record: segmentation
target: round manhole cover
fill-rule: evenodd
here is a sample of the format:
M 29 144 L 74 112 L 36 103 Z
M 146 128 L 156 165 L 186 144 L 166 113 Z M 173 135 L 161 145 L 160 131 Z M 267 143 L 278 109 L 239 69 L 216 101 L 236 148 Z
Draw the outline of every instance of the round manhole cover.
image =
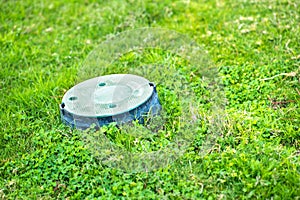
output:
M 142 77 L 130 74 L 114 74 L 110 75 L 102 76 L 87 80 L 76 85 L 66 92 L 62 100 L 61 108 L 61 116 L 63 121 L 70 126 L 82 129 L 88 128 L 94 123 L 97 127 L 114 122 L 118 124 L 125 123 L 134 120 L 138 120 L 143 124 L 143 116 L 150 114 L 153 115 L 157 114 L 161 108 L 156 91 L 155 85 L 148 80 Z

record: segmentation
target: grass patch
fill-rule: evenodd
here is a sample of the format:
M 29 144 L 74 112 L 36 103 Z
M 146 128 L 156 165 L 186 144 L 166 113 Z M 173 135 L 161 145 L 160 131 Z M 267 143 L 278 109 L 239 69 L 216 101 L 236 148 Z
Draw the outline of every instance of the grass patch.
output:
M 146 1 L 112 1 L 108 2 L 84 1 L 69 2 L 63 1 L 0 1 L 0 127 L 0 197 L 4 199 L 30 198 L 69 198 L 76 199 L 101 197 L 105 199 L 127 198 L 156 199 L 168 198 L 179 199 L 222 199 L 231 198 L 278 199 L 300 199 L 299 119 L 299 112 L 300 34 L 299 2 L 295 0 L 233 1 L 166 1 L 162 3 Z M 104 165 L 86 148 L 77 131 L 73 131 L 61 124 L 58 106 L 65 91 L 74 85 L 78 70 L 90 51 L 107 38 L 122 31 L 148 26 L 170 28 L 188 35 L 204 47 L 219 70 L 222 79 L 227 100 L 225 125 L 222 132 L 216 143 L 204 157 L 201 155 L 202 133 L 206 131 L 206 123 L 201 124 L 199 132 L 182 158 L 164 168 L 150 172 L 126 173 Z M 154 60 L 169 63 L 176 57 L 159 51 L 129 53 L 115 65 L 119 69 L 142 63 L 146 64 Z M 172 110 L 178 105 L 171 103 L 174 97 L 162 84 L 158 89 L 164 102 L 170 103 L 169 112 L 176 122 L 176 115 Z M 199 95 L 199 104 L 205 107 L 198 107 L 205 110 L 208 105 L 201 97 L 205 92 L 202 88 L 198 74 L 189 82 Z M 166 139 L 163 133 L 153 143 L 149 143 L 148 151 L 158 147 Z M 111 139 L 124 146 L 122 135 Z M 184 66 L 184 62 L 174 62 L 178 68 Z M 138 146 L 134 151 L 141 151 Z

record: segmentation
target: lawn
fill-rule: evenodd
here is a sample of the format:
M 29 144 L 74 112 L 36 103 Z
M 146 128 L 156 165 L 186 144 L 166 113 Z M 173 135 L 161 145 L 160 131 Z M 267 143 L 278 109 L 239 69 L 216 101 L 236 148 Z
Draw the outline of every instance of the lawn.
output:
M 35 0 L 12 1 L 0 0 L 0 131 L 0 198 L 7 199 L 165 199 L 300 199 L 300 86 L 300 4 L 298 0 L 251 0 L 147 1 L 119 0 L 105 1 L 39 1 Z M 102 42 L 121 33 L 144 27 L 154 27 L 174 30 L 191 38 L 207 53 L 218 73 L 226 100 L 226 105 L 221 115 L 222 121 L 217 127 L 210 129 L 210 121 L 203 118 L 196 127 L 186 128 L 184 134 L 194 136 L 181 156 L 166 165 L 149 170 L 133 171 L 124 170 L 102 161 L 98 154 L 103 155 L 101 148 L 96 151 L 99 140 L 87 140 L 85 135 L 93 135 L 70 129 L 62 123 L 59 114 L 59 105 L 65 92 L 77 83 L 80 72 L 88 56 Z M 135 135 L 126 134 L 114 126 L 104 127 L 107 139 L 118 146 L 131 152 L 154 152 L 167 146 L 177 134 L 181 116 L 184 112 L 185 106 L 191 99 L 186 97 L 182 104 L 177 100 L 179 89 L 170 89 L 167 84 L 180 77 L 187 82 L 195 95 L 194 101 L 200 106 L 195 109 L 203 116 L 209 118 L 213 108 L 209 99 L 204 99 L 209 93 L 199 74 L 189 70 L 187 60 L 171 53 L 158 49 L 146 49 L 125 54 L 112 65 L 107 73 L 126 73 L 150 63 L 172 66 L 173 71 L 163 68 L 152 74 L 153 79 L 165 76 L 164 82 L 158 85 L 159 97 L 168 117 L 165 122 L 163 130 L 138 143 Z M 143 125 L 133 123 L 128 130 L 138 134 L 144 131 Z M 212 135 L 216 135 L 214 142 L 203 154 L 203 144 Z M 188 125 L 190 121 L 184 121 L 180 126 Z

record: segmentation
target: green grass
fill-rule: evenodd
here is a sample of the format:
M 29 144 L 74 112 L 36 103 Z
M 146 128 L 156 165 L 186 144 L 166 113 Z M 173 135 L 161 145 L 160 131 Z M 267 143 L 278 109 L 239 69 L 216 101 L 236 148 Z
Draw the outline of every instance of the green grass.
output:
M 135 198 L 146 199 L 248 199 L 300 199 L 300 160 L 299 156 L 300 122 L 300 82 L 300 16 L 299 11 L 300 5 L 297 0 L 257 0 L 171 1 L 88 1 L 9 1 L 1 0 L 0 7 L 0 158 L 0 199 L 51 199 L 64 198 L 76 199 L 101 197 L 105 199 Z M 79 133 L 61 124 L 58 106 L 65 91 L 74 85 L 78 70 L 88 54 L 102 41 L 117 33 L 135 28 L 151 26 L 173 29 L 191 37 L 206 50 L 219 70 L 222 79 L 227 100 L 225 124 L 222 133 L 207 155 L 203 157 L 200 151 L 203 140 L 202 131 L 198 132 L 185 154 L 171 165 L 150 172 L 128 173 L 103 165 L 91 151 L 84 144 Z M 126 57 L 115 66 L 123 66 L 124 62 L 136 65 L 159 59 L 166 63 L 165 53 L 149 52 L 135 57 Z M 132 139 L 112 134 L 109 139 L 126 148 L 132 148 Z M 156 150 L 161 143 L 170 141 L 162 134 L 149 143 L 146 151 Z M 165 103 L 174 102 L 171 93 L 162 85 L 159 90 Z M 199 95 L 199 102 L 205 105 L 201 98 L 199 76 L 191 80 L 191 85 Z M 170 113 L 178 108 L 176 104 L 168 108 Z M 142 147 L 138 146 L 131 151 L 141 151 Z M 291 77 L 283 73 L 295 72 Z M 178 68 L 185 64 L 174 63 Z M 204 133 L 206 124 L 201 124 Z M 172 118 L 176 123 L 176 114 Z

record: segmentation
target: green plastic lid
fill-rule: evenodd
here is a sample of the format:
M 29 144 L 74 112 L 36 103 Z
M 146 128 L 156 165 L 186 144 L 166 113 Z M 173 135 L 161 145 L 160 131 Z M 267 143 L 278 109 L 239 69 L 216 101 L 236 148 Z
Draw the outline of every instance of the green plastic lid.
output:
M 150 85 L 148 80 L 142 77 L 130 74 L 113 74 L 111 75 L 102 76 L 87 80 L 76 85 L 65 93 L 62 101 L 65 105 L 64 109 L 71 113 L 79 116 L 92 117 L 104 117 L 111 116 L 127 112 L 131 110 L 136 108 L 146 102 L 151 96 L 154 90 Z

